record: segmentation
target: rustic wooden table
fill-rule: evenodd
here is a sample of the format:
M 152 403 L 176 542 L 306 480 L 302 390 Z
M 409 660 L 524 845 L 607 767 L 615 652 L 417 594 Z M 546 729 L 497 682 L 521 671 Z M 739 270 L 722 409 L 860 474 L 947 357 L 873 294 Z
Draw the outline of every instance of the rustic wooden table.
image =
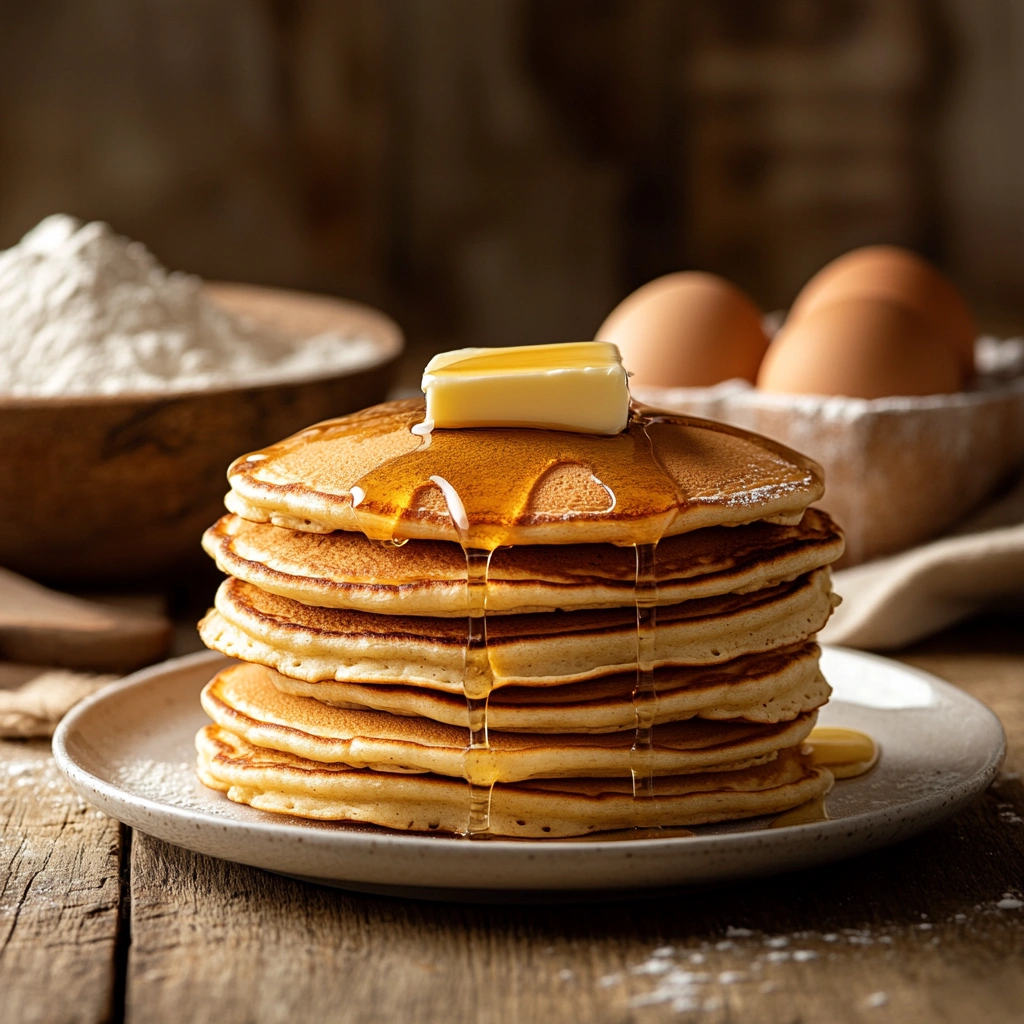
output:
M 45 743 L 0 742 L 0 1022 L 133 1020 L 139 1022 L 334 1021 L 638 1022 L 698 1018 L 705 1022 L 1024 1021 L 1024 695 L 1024 632 L 1019 621 L 988 620 L 959 628 L 900 654 L 900 658 L 950 679 L 998 711 L 1009 737 L 1009 756 L 998 782 L 960 816 L 914 840 L 851 862 L 721 889 L 601 905 L 481 906 L 402 901 L 321 888 L 186 852 L 119 825 L 74 796 L 56 771 Z

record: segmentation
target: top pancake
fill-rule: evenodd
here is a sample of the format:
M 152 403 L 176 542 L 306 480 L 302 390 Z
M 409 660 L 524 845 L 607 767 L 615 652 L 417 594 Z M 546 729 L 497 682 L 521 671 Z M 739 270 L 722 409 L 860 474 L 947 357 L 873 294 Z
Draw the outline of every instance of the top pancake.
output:
M 524 428 L 438 429 L 425 438 L 410 429 L 425 418 L 421 399 L 383 404 L 318 425 L 236 461 L 229 470 L 228 508 L 244 518 L 310 532 L 355 531 L 374 539 L 441 539 L 489 549 L 505 545 L 593 543 L 642 544 L 704 527 L 748 523 L 764 519 L 794 524 L 824 490 L 821 470 L 813 461 L 765 438 L 725 424 L 637 408 L 626 432 L 610 437 Z
M 339 531 L 326 535 L 305 533 L 226 516 L 204 533 L 203 546 L 224 572 L 267 591 L 308 605 L 397 614 L 461 617 L 467 615 L 466 558 L 458 544 L 436 541 L 412 541 L 400 547 L 379 544 L 358 533 Z M 660 606 L 733 592 L 746 592 L 771 586 L 835 561 L 843 551 L 842 533 L 825 513 L 810 508 L 796 527 L 759 522 L 741 527 L 714 527 L 666 539 L 658 545 L 655 561 Z M 501 614 L 629 606 L 633 603 L 636 568 L 635 551 L 608 544 L 503 547 L 492 555 L 488 576 L 487 612 Z

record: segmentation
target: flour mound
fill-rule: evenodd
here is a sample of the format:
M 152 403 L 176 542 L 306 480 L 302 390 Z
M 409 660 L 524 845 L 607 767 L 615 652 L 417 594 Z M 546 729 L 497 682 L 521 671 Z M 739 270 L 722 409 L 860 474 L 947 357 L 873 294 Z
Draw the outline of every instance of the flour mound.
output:
M 301 379 L 332 370 L 353 369 L 377 361 L 377 347 L 369 337 L 324 334 L 298 342 L 228 312 L 205 297 L 199 277 L 167 271 L 141 243 L 122 238 L 101 222 L 85 223 L 64 214 L 45 218 L 16 245 L 0 253 L 0 394 L 28 397 L 194 390 L 213 386 Z

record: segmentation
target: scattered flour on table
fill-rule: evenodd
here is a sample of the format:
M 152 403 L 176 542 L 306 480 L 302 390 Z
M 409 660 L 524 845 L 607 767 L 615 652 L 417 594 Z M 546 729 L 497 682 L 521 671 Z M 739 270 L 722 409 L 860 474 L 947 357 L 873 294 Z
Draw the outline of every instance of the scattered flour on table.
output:
M 59 213 L 43 220 L 13 247 L 0 252 L 0 394 L 28 397 L 194 390 L 212 386 L 303 379 L 328 369 L 342 371 L 372 364 L 379 355 L 374 340 L 364 335 L 322 334 L 297 342 L 230 313 L 206 297 L 199 277 L 167 271 L 141 243 L 119 237 L 103 222 L 86 223 Z
M 703 941 L 690 947 L 667 945 L 656 947 L 643 961 L 597 979 L 598 988 L 609 990 L 620 989 L 630 1009 L 667 1005 L 678 1013 L 710 1012 L 722 1009 L 728 989 L 739 984 L 748 998 L 753 994 L 764 995 L 784 991 L 785 973 L 794 964 L 813 971 L 816 960 L 833 960 L 842 955 L 861 960 L 867 947 L 874 947 L 885 960 L 895 959 L 906 944 L 939 946 L 940 938 L 932 934 L 936 925 L 923 913 L 920 922 L 879 928 L 844 928 L 833 932 L 799 931 L 786 935 L 768 935 L 743 927 L 728 927 L 723 939 Z M 1024 901 L 1019 893 L 1005 892 L 1000 898 L 972 907 L 970 913 L 955 913 L 941 924 L 955 927 L 960 934 L 981 917 L 1004 916 L 1024 909 Z M 885 991 L 872 991 L 857 997 L 862 1008 L 873 1009 L 888 1005 L 889 997 Z M 718 959 L 720 966 L 714 970 L 708 961 Z
M 1018 812 L 1014 803 L 1002 798 L 1004 786 L 1020 780 L 1020 772 L 1004 771 L 999 774 L 997 780 L 993 783 L 992 790 L 997 798 L 996 810 L 1000 821 L 1006 824 L 1015 825 L 1024 825 L 1024 820 Z
M 12 760 L 0 760 L 0 800 L 6 794 L 31 802 L 37 809 L 64 815 L 69 811 L 76 813 L 84 812 L 87 808 L 86 802 L 72 790 L 49 753 Z

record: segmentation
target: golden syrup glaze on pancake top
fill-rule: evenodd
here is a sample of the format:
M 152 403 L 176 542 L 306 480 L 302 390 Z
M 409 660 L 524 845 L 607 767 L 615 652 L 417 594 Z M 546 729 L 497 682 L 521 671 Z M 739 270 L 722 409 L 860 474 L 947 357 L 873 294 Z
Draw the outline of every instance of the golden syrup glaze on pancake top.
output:
M 377 540 L 424 539 L 447 540 L 489 550 L 509 544 L 610 543 L 629 546 L 712 525 L 733 525 L 778 517 L 794 522 L 824 491 L 821 469 L 810 459 L 742 429 L 687 416 L 664 414 L 637 405 L 625 432 L 611 437 L 526 428 L 449 429 L 417 434 L 424 408 L 422 401 L 408 400 L 385 404 L 315 426 L 281 442 L 237 459 L 229 470 L 229 508 L 245 518 L 309 531 L 353 530 Z M 457 516 L 448 508 L 451 495 L 457 496 Z

